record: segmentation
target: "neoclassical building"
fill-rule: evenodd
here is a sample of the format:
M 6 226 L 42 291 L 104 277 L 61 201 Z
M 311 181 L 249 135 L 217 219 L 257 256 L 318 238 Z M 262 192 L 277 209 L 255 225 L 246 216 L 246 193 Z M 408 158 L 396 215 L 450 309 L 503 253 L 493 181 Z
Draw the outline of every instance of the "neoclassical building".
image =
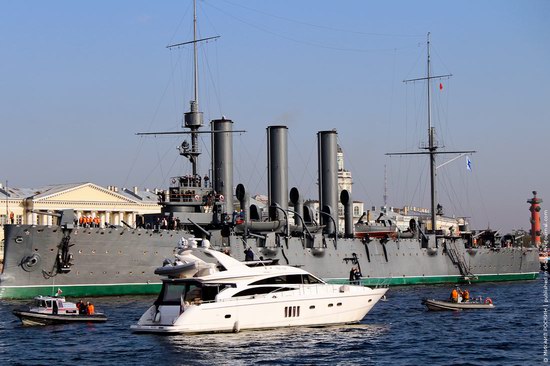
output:
M 118 225 L 126 224 L 133 226 L 136 220 L 136 215 L 155 213 L 160 213 L 160 207 L 158 203 L 158 197 L 155 190 L 139 190 L 135 187 L 128 189 L 124 188 L 120 190 L 116 187 L 112 186 L 105 188 L 90 182 L 82 183 L 52 185 L 34 189 L 5 187 L 0 185 L 0 225 L 10 222 L 17 224 L 51 225 L 56 223 L 56 217 L 51 214 L 64 209 L 74 209 L 78 220 L 83 217 L 99 218 L 100 227 L 103 227 L 107 224 Z M 0 230 L 0 238 L 3 239 L 3 230 Z

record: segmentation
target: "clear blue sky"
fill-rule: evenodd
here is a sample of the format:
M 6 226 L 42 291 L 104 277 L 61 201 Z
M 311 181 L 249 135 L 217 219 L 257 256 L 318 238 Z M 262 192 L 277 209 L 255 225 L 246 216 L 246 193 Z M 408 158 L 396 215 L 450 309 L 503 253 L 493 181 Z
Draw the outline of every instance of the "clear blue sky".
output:
M 383 204 L 385 164 L 390 206 L 428 206 L 427 169 L 425 158 L 386 158 L 385 152 L 414 151 L 425 138 L 425 84 L 403 84 L 404 79 L 422 77 L 425 72 L 425 42 L 427 32 L 431 32 L 434 73 L 454 75 L 434 92 L 434 122 L 440 142 L 448 149 L 473 149 L 479 152 L 472 156 L 473 172 L 466 171 L 464 157 L 440 169 L 438 194 L 447 214 L 470 217 L 475 228 L 490 226 L 506 230 L 529 226 L 527 200 L 535 188 L 546 202 L 550 202 L 549 138 L 550 134 L 550 1 L 454 1 L 282 1 L 198 0 L 199 37 L 221 35 L 219 40 L 200 46 L 200 103 L 206 122 L 223 114 L 248 133 L 235 137 L 236 183 L 244 182 L 252 193 L 266 193 L 265 128 L 272 123 L 289 126 L 290 186 L 298 186 L 307 198 L 316 198 L 316 131 L 336 128 L 354 179 L 353 196 L 370 206 Z M 170 177 L 186 171 L 174 148 L 181 142 L 174 138 L 140 138 L 135 132 L 177 130 L 191 97 L 191 48 L 168 51 L 166 45 L 192 39 L 191 1 L 0 1 L 0 107 L 2 159 L 0 165 L 0 180 L 12 186 L 31 188 L 51 184 L 91 181 L 105 186 L 166 188 Z

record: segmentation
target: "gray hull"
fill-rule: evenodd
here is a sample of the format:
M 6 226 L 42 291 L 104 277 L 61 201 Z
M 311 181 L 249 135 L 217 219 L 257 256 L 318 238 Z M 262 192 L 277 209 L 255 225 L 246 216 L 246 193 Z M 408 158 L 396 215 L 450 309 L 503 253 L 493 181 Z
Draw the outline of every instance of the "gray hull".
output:
M 0 278 L 0 298 L 29 298 L 40 294 L 47 295 L 61 287 L 65 296 L 88 296 L 156 293 L 159 289 L 161 281 L 154 271 L 165 259 L 173 256 L 174 248 L 181 237 L 190 235 L 182 231 L 133 229 L 71 229 L 68 244 L 69 266 L 60 269 L 58 263 L 65 234 L 60 227 L 17 225 L 5 225 L 5 254 L 3 271 Z M 280 263 L 301 267 L 331 282 L 344 283 L 348 281 L 350 269 L 358 266 L 362 273 L 361 283 L 368 285 L 398 285 L 534 279 L 538 275 L 539 267 L 538 252 L 532 248 L 485 248 L 467 249 L 461 239 L 451 241 L 440 238 L 437 248 L 430 249 L 422 248 L 420 240 L 416 239 L 389 240 L 383 244 L 380 240 L 340 239 L 336 241 L 319 234 L 312 241 L 292 236 L 288 241 L 282 236 L 268 236 L 266 240 L 251 238 L 243 242 L 241 237 L 234 235 L 224 238 L 214 236 L 210 241 L 215 249 L 229 249 L 233 257 L 244 261 L 244 248 L 250 246 L 257 257 L 278 259 Z

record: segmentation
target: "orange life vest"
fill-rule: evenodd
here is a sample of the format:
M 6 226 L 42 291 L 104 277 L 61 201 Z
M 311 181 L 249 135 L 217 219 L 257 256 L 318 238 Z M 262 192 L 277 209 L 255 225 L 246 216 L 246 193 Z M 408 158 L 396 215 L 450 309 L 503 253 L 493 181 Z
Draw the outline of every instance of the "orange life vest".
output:
M 451 298 L 455 301 L 459 300 L 458 299 L 458 291 L 455 289 L 453 289 L 451 294 Z

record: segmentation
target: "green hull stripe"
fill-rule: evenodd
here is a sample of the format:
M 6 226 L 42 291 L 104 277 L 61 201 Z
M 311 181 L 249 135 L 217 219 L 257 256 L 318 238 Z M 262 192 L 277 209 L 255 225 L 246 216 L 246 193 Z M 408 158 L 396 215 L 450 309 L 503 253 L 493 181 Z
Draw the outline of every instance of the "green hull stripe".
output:
M 31 298 L 40 295 L 53 295 L 60 287 L 63 296 L 71 297 L 137 295 L 150 295 L 160 293 L 161 283 L 147 284 L 128 284 L 106 285 L 102 284 L 90 285 L 52 286 L 45 287 L 41 286 L 15 287 L 0 287 L 0 299 L 22 299 Z M 429 276 L 407 277 L 379 278 L 362 278 L 361 284 L 369 286 L 390 286 L 431 284 L 491 282 L 506 281 L 535 280 L 539 273 L 533 272 L 531 273 L 495 274 L 480 275 L 476 278 L 465 279 L 461 276 Z M 346 279 L 330 279 L 326 281 L 335 284 L 346 284 L 350 282 Z
M 434 284 L 449 284 L 489 282 L 511 281 L 532 280 L 536 279 L 538 275 L 537 271 L 532 273 L 495 274 L 479 275 L 475 277 L 470 277 L 468 280 L 461 276 L 429 276 L 407 277 L 373 278 L 361 278 L 361 285 L 372 286 L 390 286 L 411 285 Z M 349 283 L 349 279 L 331 279 L 326 282 L 337 284 L 344 284 Z
M 128 284 L 106 285 L 90 285 L 52 286 L 44 287 L 40 286 L 16 287 L 0 287 L 0 298 L 5 299 L 19 299 L 32 298 L 39 295 L 54 295 L 59 287 L 62 291 L 62 296 L 72 297 L 103 296 L 134 295 L 144 295 L 159 294 L 161 287 L 161 283 L 147 284 L 143 283 L 141 284 Z

